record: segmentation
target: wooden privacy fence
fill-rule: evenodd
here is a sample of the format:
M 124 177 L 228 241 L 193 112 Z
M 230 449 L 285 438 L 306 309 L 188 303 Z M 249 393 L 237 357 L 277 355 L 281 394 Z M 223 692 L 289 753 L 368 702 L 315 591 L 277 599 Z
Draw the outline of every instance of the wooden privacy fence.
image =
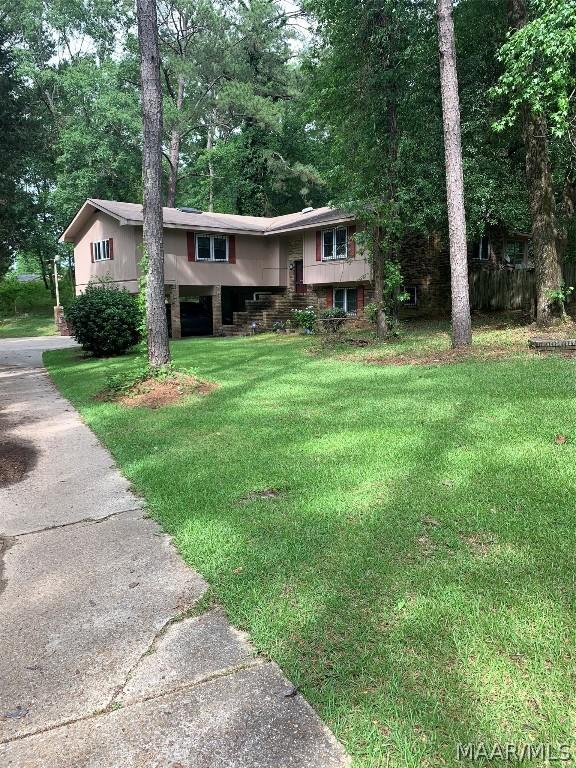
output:
M 469 275 L 470 300 L 472 309 L 484 311 L 511 310 L 522 310 L 531 311 L 535 305 L 536 297 L 536 286 L 534 270 L 515 270 L 473 271 Z M 563 267 L 565 285 L 576 287 L 576 263 L 567 263 Z

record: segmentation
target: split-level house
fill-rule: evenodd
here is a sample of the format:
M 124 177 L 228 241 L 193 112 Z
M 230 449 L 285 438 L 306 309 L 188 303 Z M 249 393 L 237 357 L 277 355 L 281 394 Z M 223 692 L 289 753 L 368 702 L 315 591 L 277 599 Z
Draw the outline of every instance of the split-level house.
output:
M 325 207 L 275 217 L 256 217 L 206 212 L 188 208 L 163 208 L 166 300 L 172 336 L 211 334 L 217 335 L 269 328 L 273 322 L 287 319 L 292 308 L 308 306 L 343 308 L 350 316 L 363 317 L 365 304 L 372 298 L 370 262 L 355 242 L 356 224 L 352 215 L 342 210 Z M 88 198 L 62 236 L 60 242 L 73 243 L 77 294 L 81 293 L 90 281 L 105 278 L 135 294 L 139 289 L 143 215 L 141 205 Z M 425 237 L 417 235 L 405 239 L 400 256 L 408 294 L 407 308 L 424 313 L 444 311 L 449 305 L 449 265 L 446 250 L 437 236 Z M 516 264 L 527 257 L 526 238 L 522 237 L 506 241 L 484 241 L 470 247 L 470 262 L 481 267 L 503 263 L 507 253 L 513 253 Z

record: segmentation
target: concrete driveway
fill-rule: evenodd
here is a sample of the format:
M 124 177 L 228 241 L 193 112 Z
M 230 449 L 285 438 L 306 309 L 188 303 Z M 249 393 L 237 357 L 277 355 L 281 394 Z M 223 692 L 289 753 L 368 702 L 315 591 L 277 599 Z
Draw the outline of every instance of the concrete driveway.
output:
M 66 400 L 60 397 L 41 366 L 41 350 L 71 345 L 70 339 L 56 338 L 0 340 L 0 765 L 4 768 L 337 768 L 350 764 L 341 746 L 275 665 L 256 656 L 246 637 L 233 629 L 219 610 L 200 613 L 193 608 L 207 587 L 202 578 L 186 566 L 119 473 L 112 458 Z

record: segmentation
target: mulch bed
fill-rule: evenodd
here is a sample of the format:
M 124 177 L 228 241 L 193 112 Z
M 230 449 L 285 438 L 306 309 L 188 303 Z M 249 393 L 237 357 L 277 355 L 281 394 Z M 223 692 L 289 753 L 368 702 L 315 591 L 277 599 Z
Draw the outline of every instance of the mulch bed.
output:
M 103 402 L 114 402 L 127 407 L 140 407 L 155 409 L 175 404 L 191 394 L 203 396 L 210 394 L 218 386 L 213 383 L 200 380 L 192 376 L 183 374 L 174 378 L 158 379 L 152 377 L 138 382 L 120 393 L 113 392 L 106 390 L 97 394 L 94 399 Z

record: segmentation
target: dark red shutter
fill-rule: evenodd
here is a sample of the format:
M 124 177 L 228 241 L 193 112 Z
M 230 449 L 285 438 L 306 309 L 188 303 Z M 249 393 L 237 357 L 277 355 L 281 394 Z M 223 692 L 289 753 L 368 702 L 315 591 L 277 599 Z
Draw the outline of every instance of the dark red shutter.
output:
M 108 240 L 109 246 L 109 259 L 112 260 L 113 260 L 114 256 L 113 243 L 113 238 L 109 238 Z
M 359 316 L 363 315 L 364 311 L 365 302 L 364 297 L 364 287 L 360 285 L 357 289 L 357 315 Z
M 328 308 L 332 308 L 333 306 L 333 287 L 328 287 L 326 290 L 326 307 Z
M 348 257 L 353 259 L 356 255 L 356 243 L 354 237 L 353 237 L 356 231 L 356 225 L 350 225 L 347 232 L 348 238 Z
M 229 263 L 234 264 L 236 263 L 236 246 L 235 235 L 230 235 L 229 240 L 228 257 Z
M 316 261 L 321 261 L 322 259 L 322 235 L 321 231 L 316 231 Z
M 93 263 L 95 262 L 94 251 L 94 243 L 92 242 L 91 241 L 90 246 L 91 262 Z
M 193 262 L 196 260 L 195 255 L 195 235 L 193 231 L 189 231 L 185 234 L 187 234 L 187 258 L 189 262 Z

